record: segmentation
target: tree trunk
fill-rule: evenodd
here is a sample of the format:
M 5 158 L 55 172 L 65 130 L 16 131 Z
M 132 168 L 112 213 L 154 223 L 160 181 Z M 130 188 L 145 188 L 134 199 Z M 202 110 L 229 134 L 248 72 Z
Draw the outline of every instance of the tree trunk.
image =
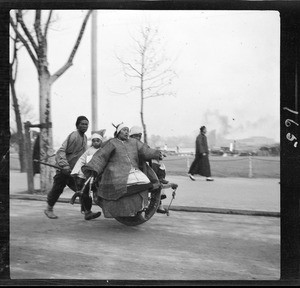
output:
M 10 81 L 11 93 L 13 101 L 13 105 L 15 113 L 17 128 L 19 151 L 20 171 L 21 173 L 26 172 L 26 167 L 25 148 L 25 141 L 23 132 L 23 128 L 20 111 L 17 97 L 15 87 L 15 81 L 12 76 L 12 71 L 10 71 Z
M 40 133 L 40 157 L 41 161 L 50 163 L 50 156 L 53 155 L 53 137 L 52 133 L 51 110 L 51 85 L 49 72 L 46 70 L 40 72 L 39 79 L 40 108 L 40 122 L 41 126 Z M 53 178 L 54 172 L 53 168 L 45 165 L 40 165 L 40 182 L 41 192 L 46 194 L 51 189 L 52 185 Z
M 50 164 L 51 158 L 49 157 L 53 155 L 53 141 L 51 115 L 51 85 L 68 69 L 72 66 L 72 62 L 81 41 L 89 17 L 93 10 L 89 10 L 85 17 L 73 49 L 72 50 L 67 63 L 51 76 L 48 70 L 47 51 L 47 34 L 52 14 L 52 10 L 50 11 L 46 25 L 44 26 L 41 21 L 42 10 L 36 10 L 34 25 L 35 35 L 28 30 L 23 20 L 22 10 L 18 10 L 15 22 L 11 16 L 10 18 L 10 22 L 17 36 L 26 48 L 37 70 L 39 79 L 40 114 L 40 160 Z M 42 193 L 47 193 L 51 188 L 54 169 L 46 165 L 40 165 L 40 184 Z M 20 23 L 20 24 L 25 35 L 19 32 L 16 22 Z
M 144 139 L 144 143 L 147 144 L 147 136 L 146 125 L 144 121 L 144 66 L 145 56 L 144 51 L 141 55 L 141 69 L 140 80 L 141 100 L 141 108 L 140 112 L 142 125 L 143 129 Z
M 141 79 L 141 108 L 140 113 L 141 117 L 141 121 L 143 129 L 144 138 L 144 142 L 145 144 L 149 143 L 147 141 L 147 136 L 146 125 L 144 121 L 144 115 L 143 111 L 144 109 L 144 105 L 143 88 L 143 79 Z

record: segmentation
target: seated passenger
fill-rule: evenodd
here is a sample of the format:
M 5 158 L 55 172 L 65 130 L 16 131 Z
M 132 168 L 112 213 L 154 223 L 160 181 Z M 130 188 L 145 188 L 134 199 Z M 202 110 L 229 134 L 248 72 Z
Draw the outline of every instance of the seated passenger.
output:
M 72 176 L 76 176 L 80 178 L 81 179 L 85 180 L 86 178 L 81 170 L 81 167 L 90 161 L 92 157 L 98 149 L 100 149 L 103 139 L 103 138 L 100 134 L 94 133 L 91 138 L 92 142 L 92 144 L 82 155 L 78 160 L 75 165 L 71 173 Z
M 89 190 L 85 190 L 81 195 L 81 191 L 80 191 L 83 187 L 86 180 L 86 178 L 81 170 L 81 167 L 90 161 L 94 153 L 100 149 L 102 142 L 103 138 L 100 134 L 96 133 L 94 133 L 91 138 L 92 140 L 92 146 L 87 149 L 81 156 L 77 161 L 74 167 L 71 172 L 71 176 L 74 177 L 76 185 L 77 191 L 75 195 L 74 195 L 69 203 L 74 204 L 76 198 L 78 197 L 80 198 L 81 206 L 81 213 L 85 213 L 91 209 L 92 205 L 92 199 L 89 194 Z M 101 212 L 97 212 L 97 213 L 98 218 L 101 214 Z
M 128 191 L 143 189 L 148 189 L 154 186 L 149 179 L 139 168 L 139 161 L 142 157 L 146 161 L 153 159 L 162 159 L 163 155 L 159 150 L 152 149 L 142 142 L 132 138 L 129 138 L 129 128 L 123 124 L 119 124 L 116 128 L 114 138 L 108 140 L 103 147 L 96 152 L 91 160 L 82 167 L 82 171 L 86 177 L 93 176 L 102 176 L 99 181 L 98 192 L 99 196 L 107 200 L 115 200 L 127 194 L 128 196 Z
M 170 183 L 166 180 L 165 179 L 166 174 L 165 171 L 165 167 L 163 163 L 162 163 L 158 160 L 156 163 L 151 161 L 149 163 L 151 167 L 157 176 L 160 182 L 160 183 L 165 184 Z M 140 141 L 141 141 L 142 135 L 143 132 L 142 127 L 136 126 L 132 126 L 134 127 L 131 127 L 129 134 L 131 138 L 134 138 Z M 157 212 L 162 214 L 166 213 L 166 211 L 163 206 L 161 201 L 160 200 L 159 208 L 158 206 Z M 161 200 L 165 199 L 167 197 L 166 196 L 162 189 L 161 198 Z M 142 167 L 144 162 L 141 158 L 139 166 Z
M 161 184 L 167 184 L 170 182 L 165 179 L 166 174 L 165 169 L 165 165 L 161 162 L 159 160 L 155 162 L 150 162 L 150 165 L 156 174 Z M 129 136 L 132 138 L 134 138 L 140 141 L 141 141 L 142 135 L 142 128 L 138 126 L 134 126 L 130 128 Z M 140 168 L 142 165 L 142 163 L 140 163 Z M 141 159 L 142 161 L 140 162 L 143 162 L 143 160 Z

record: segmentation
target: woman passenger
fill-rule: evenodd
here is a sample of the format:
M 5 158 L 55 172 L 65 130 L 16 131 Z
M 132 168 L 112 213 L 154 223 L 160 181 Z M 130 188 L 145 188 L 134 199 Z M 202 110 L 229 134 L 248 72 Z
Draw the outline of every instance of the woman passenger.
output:
M 87 164 L 82 167 L 82 171 L 86 177 L 95 176 L 101 176 L 98 191 L 99 196 L 108 200 L 116 200 L 128 193 L 128 187 L 146 188 L 153 187 L 149 179 L 139 168 L 139 159 L 141 158 L 147 161 L 154 159 L 158 160 L 163 158 L 162 152 L 158 150 L 150 148 L 145 144 L 133 138 L 129 138 L 129 128 L 122 123 L 117 126 L 114 136 L 115 137 L 107 141 L 105 145 L 94 154 L 92 159 Z

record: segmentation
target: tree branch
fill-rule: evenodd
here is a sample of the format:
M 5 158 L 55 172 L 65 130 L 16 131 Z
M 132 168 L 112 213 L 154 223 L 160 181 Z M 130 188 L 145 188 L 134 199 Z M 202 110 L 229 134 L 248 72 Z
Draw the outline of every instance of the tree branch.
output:
M 120 92 L 114 91 L 108 88 L 109 92 L 114 94 L 123 95 L 127 95 L 131 93 L 132 91 L 133 90 L 135 89 L 130 89 L 132 90 L 131 91 L 125 92 Z
M 73 63 L 72 62 L 75 55 L 79 46 L 84 33 L 87 22 L 92 12 L 92 10 L 89 10 L 86 15 L 81 27 L 79 34 L 74 46 L 73 50 L 72 50 L 68 60 L 65 65 L 64 65 L 57 71 L 51 76 L 50 81 L 52 83 L 56 81 L 67 69 L 73 65 Z
M 151 81 L 155 80 L 154 81 L 158 78 L 161 79 L 162 76 L 166 74 L 168 75 L 167 73 L 171 74 L 171 73 L 173 74 L 171 70 L 165 70 L 148 78 L 146 78 L 144 79 L 145 83 L 147 81 Z M 148 75 L 150 74 L 149 72 Z M 154 74 L 153 72 L 152 74 Z M 170 76 L 171 78 L 171 75 Z
M 92 10 L 89 10 L 82 24 L 82 26 L 79 33 L 77 40 L 72 51 L 68 60 L 68 62 L 72 62 L 75 55 L 75 53 L 76 53 L 82 38 L 84 33 L 87 22 L 92 12 Z
M 145 99 L 159 97 L 164 96 L 168 96 L 175 95 L 175 93 L 171 92 L 167 92 L 165 93 L 156 93 L 152 95 L 144 97 L 143 96 L 144 101 Z
M 16 44 L 18 36 L 17 37 L 17 34 L 15 38 L 11 37 L 12 41 L 14 41 L 13 53 L 12 62 L 9 64 L 12 66 L 14 65 L 16 58 L 16 54 L 17 56 L 16 51 L 17 51 Z
M 21 41 L 23 43 L 27 50 L 33 62 L 36 67 L 37 69 L 38 67 L 38 63 L 36 58 L 31 49 L 26 40 L 20 33 L 17 28 L 17 27 L 12 18 L 11 16 L 10 18 L 10 23 L 14 30 L 16 34 Z
M 18 67 L 18 62 L 17 47 L 18 37 L 16 34 L 16 37 L 12 40 L 14 41 L 13 56 L 12 62 L 10 64 L 11 82 L 12 80 L 13 84 L 15 83 L 17 75 Z M 14 76 L 13 73 L 13 67 L 15 67 L 14 72 Z
M 127 65 L 129 68 L 126 69 L 129 69 L 130 68 L 134 71 L 139 75 L 139 78 L 142 74 L 134 67 L 133 67 L 131 63 L 125 62 L 120 58 L 118 56 L 117 58 L 122 64 L 125 70 Z
M 67 62 L 67 63 L 54 73 L 50 78 L 50 83 L 52 83 L 56 81 L 63 73 L 73 65 L 73 63 Z
M 50 22 L 52 15 L 53 10 L 50 10 L 48 17 L 48 19 L 45 26 L 44 33 L 44 37 L 47 38 L 47 35 Z
M 124 76 L 127 77 L 133 78 L 137 78 L 141 79 L 142 75 L 138 74 L 139 75 L 135 74 L 131 74 L 130 72 L 135 72 L 130 70 L 131 69 L 127 69 L 123 67 L 124 72 Z
M 166 94 L 161 93 L 163 94 L 158 94 L 144 97 L 142 98 L 145 100 L 149 98 L 152 98 L 164 96 Z
M 41 10 L 36 10 L 36 14 L 34 26 L 36 32 L 38 44 L 38 45 L 41 49 L 43 42 L 43 37 L 41 29 Z
M 20 23 L 23 30 L 25 34 L 28 38 L 36 53 L 38 53 L 38 47 L 33 38 L 31 34 L 28 29 L 23 20 L 22 11 L 23 10 L 18 10 L 17 15 L 17 22 L 19 22 Z

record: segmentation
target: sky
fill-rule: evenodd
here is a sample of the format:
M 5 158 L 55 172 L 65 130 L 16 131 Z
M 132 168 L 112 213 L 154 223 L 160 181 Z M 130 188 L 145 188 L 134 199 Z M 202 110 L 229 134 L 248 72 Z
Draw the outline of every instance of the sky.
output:
M 127 93 L 133 84 L 132 80 L 125 78 L 121 65 L 115 55 L 121 56 L 125 59 L 131 59 L 136 55 L 132 54 L 133 37 L 137 37 L 139 29 L 147 24 L 158 29 L 161 42 L 156 45 L 157 52 L 172 63 L 172 69 L 178 75 L 169 89 L 176 95 L 146 99 L 144 114 L 148 135 L 173 136 L 194 136 L 198 134 L 200 126 L 206 125 L 208 132 L 216 129 L 216 133 L 230 139 L 239 139 L 257 136 L 268 137 L 280 142 L 280 17 L 278 11 L 215 11 L 185 10 L 97 10 L 97 63 L 98 129 L 106 129 L 106 137 L 112 137 L 114 130 L 112 123 L 117 124 L 123 122 L 130 127 L 136 125 L 141 126 L 140 113 L 140 100 L 138 92 Z M 60 77 L 52 86 L 52 117 L 54 146 L 60 145 L 71 131 L 75 130 L 76 117 L 83 114 L 92 121 L 91 96 L 91 17 L 71 68 Z M 55 20 L 49 32 L 48 44 L 50 73 L 54 73 L 65 63 L 73 47 L 86 12 L 82 10 L 55 10 Z M 39 97 L 37 73 L 24 47 L 19 53 L 19 71 L 17 81 L 17 92 L 28 100 L 32 106 L 37 124 L 39 120 Z

